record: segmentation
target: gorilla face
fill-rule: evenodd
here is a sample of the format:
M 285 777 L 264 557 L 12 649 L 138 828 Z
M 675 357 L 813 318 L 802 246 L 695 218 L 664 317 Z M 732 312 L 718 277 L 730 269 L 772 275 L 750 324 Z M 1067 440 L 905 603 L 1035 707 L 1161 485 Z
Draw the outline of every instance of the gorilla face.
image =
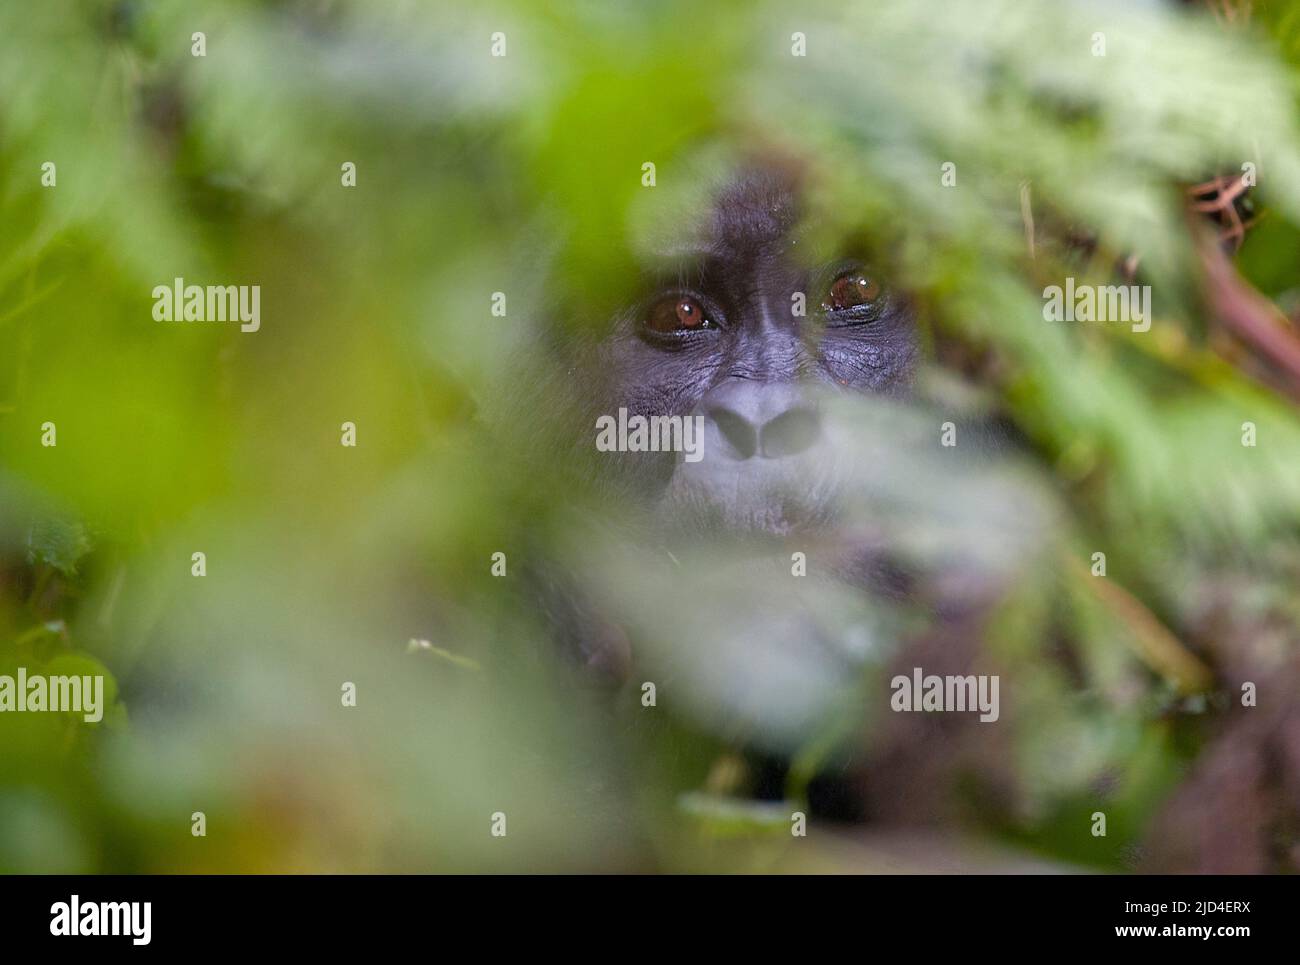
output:
M 788 178 L 760 171 L 741 177 L 718 196 L 706 232 L 689 250 L 671 252 L 669 269 L 649 279 L 646 298 L 617 317 L 614 330 L 599 348 L 597 362 L 603 385 L 603 412 L 625 407 L 630 416 L 677 415 L 703 418 L 703 459 L 694 463 L 662 452 L 621 456 L 623 472 L 633 474 L 669 526 L 712 526 L 745 533 L 783 535 L 827 522 L 837 478 L 836 434 L 820 403 L 828 394 L 845 392 L 899 394 L 907 390 L 916 353 L 913 315 L 906 299 L 858 261 L 809 266 L 801 262 L 794 232 L 798 219 L 796 190 Z

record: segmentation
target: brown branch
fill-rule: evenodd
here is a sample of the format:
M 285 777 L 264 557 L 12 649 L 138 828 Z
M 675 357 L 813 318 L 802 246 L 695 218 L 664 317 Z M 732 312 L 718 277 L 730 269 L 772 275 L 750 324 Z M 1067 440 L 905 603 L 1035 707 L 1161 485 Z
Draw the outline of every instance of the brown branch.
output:
M 1239 273 L 1218 245 L 1202 239 L 1198 245 L 1205 276 L 1207 300 L 1214 316 L 1239 340 L 1255 354 L 1269 363 L 1283 375 L 1287 394 L 1300 401 L 1300 336 L 1276 305 L 1247 282 Z
M 1184 695 L 1208 690 L 1213 681 L 1213 675 L 1208 666 L 1181 643 L 1139 599 L 1107 577 L 1094 577 L 1086 566 L 1068 551 L 1065 555 L 1070 570 L 1090 588 L 1108 610 L 1130 629 L 1140 657 L 1151 668 L 1173 682 Z

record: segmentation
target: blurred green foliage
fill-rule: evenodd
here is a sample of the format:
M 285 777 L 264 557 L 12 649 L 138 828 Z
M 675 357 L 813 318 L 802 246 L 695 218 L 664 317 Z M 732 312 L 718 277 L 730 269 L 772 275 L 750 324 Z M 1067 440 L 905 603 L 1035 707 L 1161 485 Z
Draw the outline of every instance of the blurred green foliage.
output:
M 821 251 L 864 243 L 921 301 L 936 362 L 922 379 L 932 402 L 1002 418 L 1023 441 L 1035 484 L 1065 507 L 1064 533 L 1002 608 L 991 660 L 1018 668 L 1013 757 L 1016 803 L 961 808 L 962 829 L 1064 861 L 1115 870 L 1215 735 L 1179 655 L 1217 672 L 1212 691 L 1235 694 L 1239 627 L 1267 624 L 1267 670 L 1294 658 L 1300 629 L 1300 417 L 1278 385 L 1217 352 L 1183 187 L 1257 163 L 1259 217 L 1235 260 L 1240 273 L 1285 310 L 1300 308 L 1300 135 L 1296 123 L 1300 25 L 1294 4 L 1262 2 L 1250 23 L 1228 27 L 1199 8 L 1147 3 L 479 3 L 61 0 L 0 6 L 0 673 L 77 661 L 106 669 L 116 710 L 95 726 L 51 715 L 0 718 L 0 869 L 30 871 L 281 871 L 787 867 L 810 861 L 766 834 L 767 814 L 680 793 L 703 788 L 728 742 L 685 714 L 641 728 L 634 697 L 618 728 L 549 665 L 540 616 L 489 576 L 489 554 L 506 550 L 513 573 L 529 551 L 518 534 L 556 542 L 594 497 L 568 488 L 563 467 L 515 462 L 536 447 L 545 408 L 490 447 L 481 442 L 485 416 L 520 405 L 520 380 L 546 364 L 542 320 L 557 317 L 578 337 L 631 296 L 644 223 L 662 223 L 721 172 L 755 152 L 797 156 L 810 172 L 812 246 Z M 1040 290 L 1067 274 L 1105 285 L 1128 253 L 1156 294 L 1153 330 L 1044 324 Z M 262 285 L 262 330 L 153 322 L 150 292 L 173 280 Z M 1107 596 L 1071 567 L 1101 546 L 1123 597 Z M 1086 833 L 1101 782 L 1112 827 L 1104 845 Z M 487 835 L 487 814 L 510 814 L 509 846 Z M 508 318 L 489 314 L 494 290 L 509 291 Z M 656 162 L 660 188 L 640 187 L 643 162 Z M 338 445 L 343 421 L 358 425 L 357 449 Z M 190 836 L 191 812 L 207 813 L 208 838 Z M 341 682 L 357 684 L 358 707 L 340 707 Z M 1231 612 L 1210 621 L 1206 602 L 1226 597 Z M 808 56 L 791 57 L 792 32 L 807 34 Z M 1258 426 L 1258 447 L 1240 445 L 1245 420 Z M 207 577 L 189 575 L 196 550 L 207 553 Z M 506 33 L 508 56 L 489 56 L 495 31 Z M 940 185 L 943 163 L 956 163 L 957 189 Z M 356 187 L 341 187 L 341 164 L 356 163 Z M 57 447 L 40 444 L 44 422 L 57 425 Z M 206 57 L 191 56 L 193 32 L 205 32 Z M 56 164 L 57 186 L 41 186 L 43 163 Z

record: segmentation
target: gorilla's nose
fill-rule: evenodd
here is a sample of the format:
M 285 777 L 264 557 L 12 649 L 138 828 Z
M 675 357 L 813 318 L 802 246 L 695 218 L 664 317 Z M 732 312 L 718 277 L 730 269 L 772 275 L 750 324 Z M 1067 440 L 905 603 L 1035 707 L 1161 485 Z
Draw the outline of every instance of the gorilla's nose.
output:
M 821 435 L 820 418 L 816 410 L 807 403 L 797 386 L 787 383 L 762 383 L 752 380 L 731 379 L 711 390 L 700 406 L 709 426 L 716 431 L 710 434 L 722 444 L 722 457 L 734 460 L 744 460 L 757 456 L 774 459 L 801 454 L 813 446 Z
M 799 454 L 810 448 L 817 440 L 820 434 L 820 418 L 816 411 L 806 406 L 800 406 L 786 411 L 766 423 L 760 431 L 760 451 L 767 458 L 778 458 Z

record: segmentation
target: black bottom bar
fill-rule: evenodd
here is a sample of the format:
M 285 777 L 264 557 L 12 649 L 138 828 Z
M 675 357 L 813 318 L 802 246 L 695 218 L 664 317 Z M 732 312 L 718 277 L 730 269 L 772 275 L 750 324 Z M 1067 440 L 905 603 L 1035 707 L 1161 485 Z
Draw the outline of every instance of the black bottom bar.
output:
M 6 948 L 74 946 L 81 953 L 117 948 L 128 951 L 368 951 L 405 945 L 454 952 L 466 938 L 486 939 L 494 949 L 511 936 L 541 954 L 562 935 L 580 947 L 597 939 L 610 950 L 651 942 L 661 950 L 699 948 L 711 934 L 732 953 L 752 943 L 764 947 L 777 926 L 796 944 L 804 934 L 810 951 L 827 939 L 848 939 L 863 948 L 878 941 L 920 940 L 926 951 L 1096 947 L 1179 950 L 1195 944 L 1230 953 L 1261 939 L 1277 941 L 1295 933 L 1296 881 L 1290 878 L 1045 876 L 1039 877 L 909 877 L 755 882 L 752 878 L 611 880 L 462 877 L 452 881 L 429 877 L 50 877 L 0 878 L 0 922 Z M 667 945 L 677 932 L 684 944 Z

